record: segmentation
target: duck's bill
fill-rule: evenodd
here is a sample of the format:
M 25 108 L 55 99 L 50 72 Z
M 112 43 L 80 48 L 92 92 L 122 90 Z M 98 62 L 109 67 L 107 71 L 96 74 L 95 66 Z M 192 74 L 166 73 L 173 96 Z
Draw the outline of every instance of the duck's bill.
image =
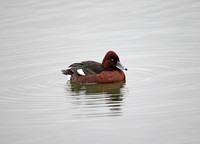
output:
M 116 67 L 119 69 L 128 71 L 127 70 L 129 69 L 126 68 L 118 61 Z

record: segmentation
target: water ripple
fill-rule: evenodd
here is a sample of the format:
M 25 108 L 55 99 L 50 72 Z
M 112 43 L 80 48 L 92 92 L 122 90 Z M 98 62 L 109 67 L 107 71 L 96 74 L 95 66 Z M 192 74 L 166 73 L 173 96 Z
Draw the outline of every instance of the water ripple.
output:
M 124 95 L 123 91 L 120 91 L 125 88 L 124 82 L 117 82 L 119 83 L 106 84 L 86 85 L 81 85 L 73 83 L 67 86 L 67 91 L 71 93 L 69 97 L 71 102 L 74 113 L 73 115 L 76 117 L 91 117 L 108 116 L 119 115 L 123 114 L 121 110 L 124 104 L 123 103 Z

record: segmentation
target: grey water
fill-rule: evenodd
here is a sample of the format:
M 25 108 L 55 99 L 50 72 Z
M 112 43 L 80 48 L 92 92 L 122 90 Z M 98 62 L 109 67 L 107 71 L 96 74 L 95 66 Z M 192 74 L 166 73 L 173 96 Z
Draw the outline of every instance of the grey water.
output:
M 90 0 L 86 1 L 76 0 L 31 0 L 27 1 L 21 0 L 4 1 L 0 0 L 0 144 L 56 144 L 92 144 L 112 143 L 119 144 L 179 144 L 200 144 L 200 134 L 200 0 L 175 0 L 171 1 L 153 0 L 146 1 L 142 0 Z M 129 69 L 125 73 L 127 82 L 91 85 L 79 85 L 68 82 L 66 76 L 61 74 L 61 69 L 67 68 L 70 64 L 87 60 L 101 61 L 108 50 L 114 50 L 119 56 L 122 64 Z

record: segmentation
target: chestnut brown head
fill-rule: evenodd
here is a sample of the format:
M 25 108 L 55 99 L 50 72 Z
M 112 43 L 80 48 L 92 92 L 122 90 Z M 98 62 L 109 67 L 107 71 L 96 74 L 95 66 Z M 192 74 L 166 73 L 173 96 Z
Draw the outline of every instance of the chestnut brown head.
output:
M 128 70 L 122 66 L 119 59 L 118 55 L 113 51 L 108 51 L 104 58 L 102 62 L 103 67 L 107 70 L 109 71 L 112 70 L 117 69 Z

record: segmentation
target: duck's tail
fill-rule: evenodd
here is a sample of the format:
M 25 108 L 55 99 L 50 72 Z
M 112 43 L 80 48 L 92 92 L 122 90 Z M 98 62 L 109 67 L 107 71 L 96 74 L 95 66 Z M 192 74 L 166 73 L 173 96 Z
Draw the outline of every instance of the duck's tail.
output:
M 73 73 L 71 69 L 66 69 L 68 70 L 61 70 L 64 75 L 72 75 Z

